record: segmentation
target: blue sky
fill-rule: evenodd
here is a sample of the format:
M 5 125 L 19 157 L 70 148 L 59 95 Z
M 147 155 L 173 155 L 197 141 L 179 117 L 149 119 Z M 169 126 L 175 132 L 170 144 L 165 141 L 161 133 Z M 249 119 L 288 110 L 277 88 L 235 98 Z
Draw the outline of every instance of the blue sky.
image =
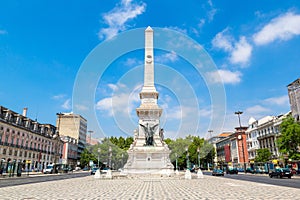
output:
M 94 137 L 113 136 L 132 136 L 138 120 L 134 110 L 140 104 L 138 96 L 143 82 L 143 49 L 136 48 L 144 38 L 143 29 L 150 25 L 154 30 L 154 41 L 155 51 L 155 77 L 156 87 L 160 94 L 158 103 L 164 110 L 161 123 L 167 137 L 175 138 L 188 134 L 206 136 L 209 129 L 215 134 L 224 131 L 231 131 L 239 124 L 234 112 L 241 109 L 244 113 L 241 117 L 242 125 L 247 125 L 250 116 L 258 119 L 267 115 L 278 115 L 290 111 L 286 86 L 299 77 L 300 49 L 300 3 L 296 0 L 251 1 L 245 2 L 231 0 L 227 1 L 216 0 L 162 1 L 105 0 L 77 1 L 11 1 L 0 1 L 0 66 L 1 72 L 0 95 L 0 104 L 22 114 L 23 107 L 29 107 L 28 116 L 42 123 L 55 123 L 57 112 L 76 112 L 87 118 L 89 129 L 94 131 Z M 107 65 L 101 65 L 110 56 L 116 58 Z M 84 92 L 93 100 L 85 103 Z M 92 66 L 87 67 L 93 56 L 97 57 Z M 199 55 L 200 62 L 190 62 Z M 168 33 L 172 34 L 170 38 L 160 36 Z M 189 51 L 189 44 L 193 44 L 194 51 Z M 119 50 L 129 48 L 125 53 Z

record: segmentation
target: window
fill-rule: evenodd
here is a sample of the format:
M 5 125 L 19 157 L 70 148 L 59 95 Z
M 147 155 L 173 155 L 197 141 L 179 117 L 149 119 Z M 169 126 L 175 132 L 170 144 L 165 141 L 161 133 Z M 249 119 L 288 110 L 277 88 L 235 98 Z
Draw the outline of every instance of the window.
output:
M 32 156 L 33 156 L 34 159 L 35 157 L 35 153 L 34 152 Z
M 31 152 L 29 152 L 28 157 L 31 158 Z
M 3 151 L 3 155 L 6 155 L 6 149 L 4 147 Z
M 22 153 L 24 152 L 20 151 L 19 154 L 20 157 L 22 157 Z
M 12 155 L 12 149 L 9 150 L 9 155 Z
M 27 157 L 27 151 L 24 152 L 24 157 Z
M 16 149 L 14 152 L 14 156 L 17 156 L 18 151 Z

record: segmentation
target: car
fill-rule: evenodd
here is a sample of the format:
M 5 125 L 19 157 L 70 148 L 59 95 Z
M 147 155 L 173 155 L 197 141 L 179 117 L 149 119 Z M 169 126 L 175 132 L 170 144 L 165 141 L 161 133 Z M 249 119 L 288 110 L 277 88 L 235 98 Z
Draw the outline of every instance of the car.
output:
M 264 173 L 262 169 L 258 168 L 255 168 L 254 171 L 254 173 L 259 174 L 263 174 Z
M 93 169 L 92 167 L 91 174 L 91 175 L 95 175 L 96 171 L 100 169 L 98 167 L 94 167 Z
M 43 171 L 44 174 L 50 173 L 51 175 L 54 171 L 54 164 L 48 164 L 47 166 Z
M 224 171 L 220 169 L 213 169 L 212 174 L 212 176 L 224 176 Z
M 238 170 L 239 169 L 230 167 L 228 168 L 226 173 L 229 174 L 238 174 Z
M 106 174 L 109 169 L 109 168 L 106 167 L 100 170 L 100 171 L 102 174 Z
M 292 176 L 293 175 L 290 169 L 286 168 L 276 168 L 275 170 L 269 173 L 269 176 L 270 178 L 275 177 L 279 178 L 288 177 L 290 179 Z
M 246 173 L 250 173 L 254 174 L 254 169 L 250 168 L 247 168 L 246 171 Z
M 83 171 L 89 171 L 89 167 L 85 167 L 84 166 Z

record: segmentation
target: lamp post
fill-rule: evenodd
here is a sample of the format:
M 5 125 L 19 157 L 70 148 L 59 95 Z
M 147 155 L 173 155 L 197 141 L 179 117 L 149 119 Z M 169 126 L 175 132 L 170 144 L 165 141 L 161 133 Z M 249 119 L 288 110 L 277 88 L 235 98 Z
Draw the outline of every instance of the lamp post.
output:
M 109 167 L 111 170 L 111 161 L 112 153 L 112 149 L 110 145 L 109 148 Z
M 212 137 L 213 130 L 208 130 L 211 142 L 212 140 L 213 142 Z M 213 150 L 211 156 L 212 161 L 211 159 L 212 165 L 213 166 L 214 165 L 213 158 Z M 209 162 L 208 164 L 208 171 L 210 171 Z
M 200 170 L 200 147 L 197 148 L 198 156 L 198 166 Z
M 123 157 L 124 159 L 124 154 L 122 152 L 122 168 L 124 168 L 124 162 Z
M 241 111 L 236 111 L 235 114 L 238 115 L 239 125 L 239 129 L 240 127 L 239 131 L 238 140 L 240 140 L 242 143 L 242 151 L 244 166 L 244 171 L 246 174 L 246 164 L 245 160 L 244 145 L 242 133 L 242 128 L 240 119 L 240 115 L 244 113 Z
M 101 149 L 99 147 L 97 151 L 98 153 L 98 166 L 100 170 L 100 155 Z
M 187 149 L 185 149 L 187 153 L 186 156 L 186 161 L 187 159 L 186 163 L 187 162 L 186 166 L 188 170 L 189 168 L 189 156 L 188 147 L 185 148 Z
M 178 156 L 176 152 L 175 154 L 176 159 L 175 162 L 175 167 L 176 169 L 175 170 L 179 169 L 178 168 Z

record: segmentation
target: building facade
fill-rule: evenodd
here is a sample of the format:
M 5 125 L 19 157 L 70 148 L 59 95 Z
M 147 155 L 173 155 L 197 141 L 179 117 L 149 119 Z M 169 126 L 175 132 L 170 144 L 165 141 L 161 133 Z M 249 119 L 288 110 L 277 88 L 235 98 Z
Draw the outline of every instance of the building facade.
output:
M 270 160 L 271 160 L 276 164 L 277 164 L 279 159 L 280 159 L 281 155 L 278 148 L 277 141 L 277 140 L 280 135 L 280 125 L 283 119 L 287 117 L 290 113 L 291 112 L 285 113 L 287 114 L 276 116 L 266 116 L 258 120 L 253 119 L 255 118 L 250 118 L 249 122 L 249 126 L 246 132 L 247 138 L 247 147 L 249 155 L 250 163 L 254 163 L 255 158 L 257 155 L 257 150 L 260 149 L 267 149 L 271 152 L 271 156 Z
M 300 78 L 298 78 L 298 79 L 291 83 L 287 86 L 288 90 L 288 93 L 290 104 L 292 115 L 297 121 L 300 121 Z
M 20 114 L 2 106 L 0 106 L 0 157 L 1 161 L 0 166 L 1 172 L 7 172 L 13 170 L 14 173 L 18 170 L 29 171 L 33 170 L 42 171 L 49 163 L 58 163 L 62 155 L 63 144 L 56 132 L 56 127 L 50 124 L 42 124 L 27 117 L 27 108 L 23 109 L 23 114 Z
M 246 136 L 245 131 L 247 127 L 238 127 L 235 132 L 230 134 L 226 137 L 217 141 L 216 140 L 217 161 L 218 165 L 225 167 L 235 167 L 244 168 L 246 162 L 246 166 L 248 162 L 249 161 L 246 143 Z
M 216 143 L 220 140 L 225 138 L 232 134 L 232 132 L 224 132 L 216 136 L 214 136 L 208 139 L 208 143 L 212 144 L 214 148 L 216 153 L 213 159 L 212 160 L 214 161 L 212 161 L 213 166 L 216 166 L 218 162 L 217 147 Z M 222 158 L 224 161 L 225 159 L 224 157 L 224 159 Z
M 77 140 L 78 147 L 77 150 L 77 160 L 80 160 L 80 155 L 81 153 L 84 149 L 86 145 L 87 125 L 87 120 L 80 115 L 79 114 L 67 113 L 58 113 L 57 116 L 57 126 L 61 137 L 62 136 L 68 136 Z
M 62 136 L 61 139 L 64 142 L 62 154 L 62 164 L 66 164 L 73 169 L 77 166 L 78 148 L 78 144 L 76 139 L 68 136 Z

